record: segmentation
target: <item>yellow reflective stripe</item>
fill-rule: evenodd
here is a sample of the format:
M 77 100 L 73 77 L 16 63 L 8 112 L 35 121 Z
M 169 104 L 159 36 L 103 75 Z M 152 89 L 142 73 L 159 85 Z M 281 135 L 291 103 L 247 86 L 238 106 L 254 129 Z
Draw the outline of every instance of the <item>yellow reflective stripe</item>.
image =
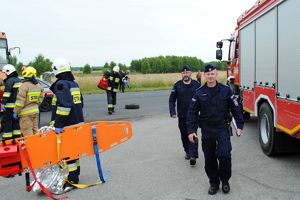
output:
M 118 83 L 119 83 L 120 79 L 119 78 L 115 78 L 115 82 Z
M 74 95 L 80 95 L 80 91 L 75 91 L 71 92 L 72 97 Z
M 5 106 L 5 108 L 14 108 L 15 106 L 15 104 L 13 103 L 7 103 Z
M 68 171 L 71 172 L 77 170 L 77 168 L 78 168 L 76 163 L 74 163 L 66 165 L 68 166 Z
M 4 92 L 3 97 L 10 97 L 11 93 L 9 92 Z
M 16 100 L 15 105 L 20 107 L 24 107 L 24 101 L 20 100 Z
M 112 104 L 108 104 L 108 108 L 113 108 L 113 105 Z
M 72 70 L 68 67 L 63 67 L 65 68 L 60 68 L 59 71 L 62 72 L 66 71 L 70 71 Z
M 57 102 L 57 98 L 55 97 L 52 98 L 52 103 L 50 103 L 54 106 L 55 106 Z
M 7 133 L 3 133 L 2 137 L 5 138 L 11 138 L 13 136 L 12 133 L 13 132 L 9 132 Z
M 71 92 L 76 91 L 80 91 L 80 88 L 78 87 L 74 87 L 70 89 Z
M 40 96 L 41 92 L 29 92 L 26 94 L 31 95 L 36 95 Z
M 13 88 L 19 88 L 21 85 L 21 83 L 15 83 L 13 86 Z
M 111 87 L 108 87 L 107 90 L 111 90 Z
M 110 76 L 109 79 L 112 80 L 113 80 L 113 77 Z
M 14 130 L 12 134 L 15 135 L 21 135 L 21 131 L 19 130 Z
M 113 92 L 118 92 L 118 89 L 113 89 Z
M 68 116 L 70 112 L 63 111 L 59 110 L 56 110 L 56 114 L 64 116 Z
M 64 116 L 68 116 L 70 113 L 71 108 L 59 107 L 57 107 L 56 114 Z
M 20 116 L 23 115 L 31 114 L 36 113 L 40 112 L 39 111 L 39 109 L 37 108 L 32 108 L 32 109 L 24 111 L 23 110 L 20 112 Z

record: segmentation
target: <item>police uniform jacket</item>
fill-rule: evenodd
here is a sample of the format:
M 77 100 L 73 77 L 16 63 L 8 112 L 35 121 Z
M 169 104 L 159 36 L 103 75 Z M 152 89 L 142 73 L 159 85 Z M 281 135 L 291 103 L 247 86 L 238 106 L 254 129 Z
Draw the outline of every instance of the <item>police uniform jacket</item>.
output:
M 120 85 L 122 82 L 122 78 L 123 78 L 121 74 L 119 73 L 114 73 L 107 71 L 104 75 L 104 76 L 108 81 L 108 86 L 107 90 L 110 91 L 114 92 L 118 92 L 118 89 Z
M 188 112 L 187 121 L 187 125 L 188 133 L 195 133 L 197 129 L 198 125 L 202 128 L 206 127 L 209 128 L 223 128 L 228 126 L 228 117 L 231 111 L 236 121 L 237 128 L 242 129 L 244 122 L 241 110 L 237 101 L 231 90 L 228 86 L 219 83 L 213 88 L 209 88 L 206 84 L 197 90 L 196 93 L 192 99 Z
M 174 85 L 169 98 L 169 108 L 170 116 L 175 115 L 176 115 L 175 106 L 176 100 L 177 102 L 177 109 L 178 117 L 181 118 L 186 118 L 190 102 L 196 91 L 196 89 L 200 87 L 200 83 L 192 79 L 190 84 L 184 84 L 183 80 L 179 80 L 181 81 L 177 81 Z
M 51 120 L 54 121 L 54 127 L 58 128 L 62 128 L 66 126 L 73 125 L 84 122 L 83 113 L 83 99 L 78 85 L 76 82 L 68 80 L 63 80 L 61 79 L 54 83 L 50 88 L 54 94 L 52 105 L 52 116 Z
M 5 108 L 9 108 L 13 109 L 15 107 L 15 103 L 18 90 L 21 84 L 21 80 L 17 77 L 8 77 L 6 81 L 5 79 L 5 87 L 2 100 L 2 104 L 5 105 Z
M 35 114 L 39 112 L 39 106 L 43 100 L 44 95 L 43 91 L 43 87 L 35 80 L 27 80 L 25 79 L 19 88 L 15 104 L 14 112 L 22 116 L 33 114 Z

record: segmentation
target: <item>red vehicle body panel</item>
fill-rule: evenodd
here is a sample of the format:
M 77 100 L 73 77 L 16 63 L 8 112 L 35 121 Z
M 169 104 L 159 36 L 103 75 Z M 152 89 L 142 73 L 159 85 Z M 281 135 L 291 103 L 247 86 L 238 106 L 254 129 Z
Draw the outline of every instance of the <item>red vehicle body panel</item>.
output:
M 279 130 L 288 134 L 292 136 L 300 139 L 300 101 L 288 99 L 281 98 L 276 95 L 277 91 L 276 86 L 264 86 L 253 83 L 253 88 L 241 88 L 243 97 L 243 109 L 247 112 L 257 116 L 259 111 L 258 104 L 260 99 L 263 99 L 263 101 L 267 101 L 272 108 L 274 116 L 274 126 Z M 238 34 L 237 38 L 240 42 L 240 30 L 265 12 L 282 2 L 281 0 L 260 0 L 250 9 L 245 12 L 238 18 L 237 23 L 236 32 L 232 35 Z M 227 71 L 227 76 L 235 76 L 235 85 L 241 87 L 240 72 L 240 57 L 233 62 L 234 59 L 229 58 L 229 67 Z M 238 48 L 238 55 L 241 55 L 241 45 L 239 41 Z

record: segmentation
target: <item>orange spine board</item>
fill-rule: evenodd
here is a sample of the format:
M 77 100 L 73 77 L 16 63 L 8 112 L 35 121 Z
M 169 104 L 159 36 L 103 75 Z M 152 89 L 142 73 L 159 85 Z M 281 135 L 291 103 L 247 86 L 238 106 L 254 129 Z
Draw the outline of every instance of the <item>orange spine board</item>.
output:
M 51 131 L 17 139 L 18 143 L 24 142 L 29 155 L 32 166 L 35 169 L 53 165 L 63 160 L 71 160 L 83 157 L 94 155 L 94 142 L 92 132 L 93 128 L 96 128 L 97 141 L 99 153 L 106 151 L 128 140 L 132 137 L 132 127 L 129 121 L 113 121 L 109 122 L 103 121 L 97 121 L 88 123 L 66 127 L 61 135 L 60 151 L 58 154 L 57 134 L 53 131 Z M 21 150 L 20 152 L 23 169 L 28 167 L 28 165 Z M 18 148 L 21 148 L 20 144 Z M 61 158 L 58 158 L 59 154 Z

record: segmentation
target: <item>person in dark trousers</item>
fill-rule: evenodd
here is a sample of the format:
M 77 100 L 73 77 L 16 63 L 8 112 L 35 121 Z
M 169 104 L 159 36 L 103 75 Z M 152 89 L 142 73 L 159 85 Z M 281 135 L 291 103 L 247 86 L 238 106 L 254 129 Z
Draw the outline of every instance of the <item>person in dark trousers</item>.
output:
M 229 193 L 230 189 L 229 180 L 231 176 L 231 152 L 232 148 L 230 138 L 230 125 L 229 116 L 231 112 L 236 123 L 236 132 L 237 136 L 241 136 L 244 123 L 243 117 L 238 103 L 230 88 L 227 86 L 217 82 L 216 79 L 218 73 L 215 67 L 208 63 L 205 67 L 204 77 L 206 78 L 206 83 L 196 91 L 189 108 L 187 118 L 187 127 L 189 135 L 189 141 L 194 142 L 198 138 L 196 133 L 198 126 L 201 128 L 202 138 L 201 136 L 202 144 L 202 148 L 205 160 L 205 170 L 209 180 L 210 186 L 208 192 L 211 195 L 216 194 L 219 189 L 220 182 L 222 182 L 222 189 L 223 193 Z
M 178 117 L 178 125 L 181 135 L 182 144 L 185 152 L 185 159 L 190 160 L 190 165 L 196 165 L 196 158 L 198 158 L 198 145 L 193 143 L 189 142 L 188 138 L 188 134 L 186 126 L 186 119 L 188 108 L 192 98 L 196 91 L 196 89 L 200 87 L 200 83 L 196 81 L 191 79 L 191 71 L 190 66 L 184 65 L 181 72 L 182 76 L 182 80 L 177 81 L 174 85 L 169 98 L 169 107 L 170 117 L 174 118 Z M 175 110 L 176 104 L 175 106 L 177 100 L 177 115 Z
M 1 108 L 3 112 L 2 124 L 3 128 L 3 132 L 2 139 L 3 141 L 11 139 L 18 138 L 22 136 L 20 129 L 19 123 L 19 119 L 13 117 L 13 112 L 15 105 L 18 89 L 19 88 L 21 84 L 21 80 L 18 78 L 18 74 L 14 66 L 10 64 L 6 64 L 8 65 L 3 66 L 2 71 L 3 72 L 7 75 L 7 77 L 4 81 L 5 85 L 4 93 L 3 95 Z
M 67 126 L 79 124 L 84 122 L 83 113 L 83 99 L 78 84 L 74 81 L 74 77 L 71 71 L 71 66 L 69 62 L 64 58 L 58 58 L 53 62 L 52 69 L 57 79 L 51 86 L 50 89 L 55 95 L 55 100 L 53 103 L 52 117 L 51 119 L 55 128 L 55 132 L 60 135 L 63 131 L 63 128 Z M 67 165 L 69 173 L 67 181 L 64 187 L 64 192 L 70 191 L 75 188 L 72 184 L 78 184 L 80 171 L 79 161 L 80 160 L 77 159 L 73 160 L 67 161 Z
M 118 93 L 118 88 L 122 85 L 123 77 L 120 72 L 120 70 L 119 66 L 114 66 L 112 72 L 108 71 L 104 74 L 104 76 L 108 81 L 108 87 L 106 91 L 107 95 L 108 113 L 110 115 L 115 112 L 116 101 L 117 91 Z

